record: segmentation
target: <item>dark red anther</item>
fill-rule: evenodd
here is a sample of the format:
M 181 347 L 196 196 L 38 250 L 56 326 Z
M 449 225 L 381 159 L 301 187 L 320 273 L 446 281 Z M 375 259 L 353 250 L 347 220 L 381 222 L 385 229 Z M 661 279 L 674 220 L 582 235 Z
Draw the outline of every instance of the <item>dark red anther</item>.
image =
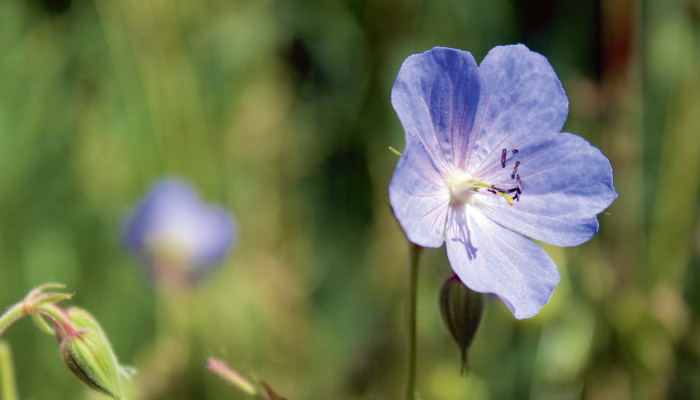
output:
M 518 149 L 513 149 L 512 152 L 512 154 L 517 154 L 518 153 Z
M 505 168 L 505 164 L 506 160 L 507 151 L 504 147 L 504 149 L 502 149 L 501 162 L 503 168 Z
M 520 175 L 518 174 L 516 178 L 516 180 L 518 185 L 519 193 L 522 193 L 523 189 L 523 187 L 521 181 Z
M 516 161 L 516 163 L 513 171 L 511 175 L 511 178 L 514 179 L 517 172 L 517 170 L 520 164 L 520 161 Z

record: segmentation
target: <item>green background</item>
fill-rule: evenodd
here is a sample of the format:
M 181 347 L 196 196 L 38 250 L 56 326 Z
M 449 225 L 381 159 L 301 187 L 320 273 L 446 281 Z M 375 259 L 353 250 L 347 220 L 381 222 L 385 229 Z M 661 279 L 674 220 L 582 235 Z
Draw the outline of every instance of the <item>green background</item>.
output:
M 479 62 L 493 46 L 521 42 L 549 58 L 570 98 L 570 115 L 564 130 L 582 135 L 611 159 L 619 198 L 599 218 L 601 230 L 592 240 L 576 248 L 545 247 L 558 264 L 563 278 L 550 301 L 535 318 L 518 322 L 496 297 L 488 297 L 485 317 L 470 354 L 471 373 L 460 377 L 459 351 L 442 324 L 437 303 L 439 286 L 450 271 L 443 249 L 427 251 L 421 267 L 418 319 L 418 387 L 421 399 L 700 399 L 700 294 L 698 206 L 700 170 L 700 2 L 691 0 L 527 1 L 295 0 L 4 0 L 0 2 L 0 307 L 17 303 L 32 286 L 60 281 L 77 294 L 70 303 L 89 309 L 102 324 L 122 362 L 140 370 L 128 389 L 131 399 L 244 399 L 243 395 L 203 370 L 207 356 L 219 357 L 246 376 L 261 378 L 290 399 L 398 399 L 402 392 L 407 244 L 386 203 L 387 187 L 397 159 L 386 147 L 404 148 L 403 130 L 390 105 L 390 91 L 403 58 L 438 45 L 470 50 Z M 236 216 L 241 234 L 236 250 L 210 278 L 178 297 L 159 295 L 144 277 L 143 268 L 124 251 L 119 235 L 123 218 L 153 182 L 166 175 L 190 180 L 208 201 L 223 205 Z M 54 340 L 23 319 L 2 336 L 12 345 L 21 399 L 96 399 L 62 365 Z

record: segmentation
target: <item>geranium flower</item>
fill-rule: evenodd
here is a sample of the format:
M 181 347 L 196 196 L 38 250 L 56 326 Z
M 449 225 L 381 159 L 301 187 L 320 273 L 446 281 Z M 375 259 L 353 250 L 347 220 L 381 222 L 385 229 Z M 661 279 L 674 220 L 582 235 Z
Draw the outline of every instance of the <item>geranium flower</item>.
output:
M 187 280 L 199 279 L 230 252 L 236 238 L 236 227 L 232 216 L 222 208 L 208 205 L 202 202 L 193 188 L 182 180 L 170 178 L 156 183 L 127 219 L 125 225 L 123 239 L 128 248 L 153 268 L 156 280 L 168 279 L 182 285 Z
M 424 53 L 410 56 L 404 61 L 392 90 L 392 103 L 405 130 L 406 147 L 394 172 L 389 188 L 390 200 L 397 218 L 410 241 L 423 247 L 440 247 L 445 240 L 450 265 L 462 282 L 474 291 L 498 294 L 518 319 L 532 317 L 548 302 L 560 278 L 556 265 L 543 249 L 528 238 L 560 246 L 576 246 L 588 240 L 598 232 L 597 214 L 609 206 L 616 197 L 610 162 L 599 150 L 577 135 L 560 132 L 568 113 L 568 100 L 560 82 L 546 58 L 522 45 L 495 46 L 478 67 L 470 52 L 438 47 Z

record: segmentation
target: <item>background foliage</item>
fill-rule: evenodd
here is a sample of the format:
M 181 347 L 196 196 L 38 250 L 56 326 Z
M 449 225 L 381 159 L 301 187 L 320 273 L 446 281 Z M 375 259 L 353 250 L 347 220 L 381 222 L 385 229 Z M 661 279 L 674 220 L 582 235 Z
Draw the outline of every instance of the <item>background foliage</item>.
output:
M 403 131 L 390 105 L 390 89 L 403 58 L 439 44 L 471 51 L 479 62 L 494 45 L 521 42 L 548 57 L 568 93 L 571 111 L 565 130 L 579 134 L 603 150 L 612 162 L 619 199 L 600 217 L 601 231 L 592 241 L 571 250 L 547 247 L 564 276 L 550 303 L 533 319 L 517 322 L 501 302 L 489 297 L 485 319 L 471 352 L 471 374 L 459 377 L 459 353 L 440 321 L 436 293 L 450 269 L 442 249 L 427 251 L 420 277 L 418 385 L 424 399 L 700 399 L 700 294 L 698 204 L 700 167 L 700 2 L 693 0 L 524 1 L 302 0 L 3 0 L 0 7 L 0 305 L 11 305 L 37 284 L 58 280 L 77 293 L 72 303 L 91 310 L 109 334 L 121 361 L 141 371 L 129 389 L 135 399 L 239 398 L 239 394 L 203 370 L 206 356 L 220 357 L 244 373 L 261 377 L 290 399 L 395 399 L 401 391 L 407 248 L 402 235 L 386 204 L 387 186 L 397 159 L 386 147 L 403 148 Z M 236 252 L 209 278 L 190 292 L 168 297 L 154 292 L 137 263 L 125 253 L 120 241 L 120 225 L 127 212 L 155 179 L 175 175 L 193 181 L 207 200 L 224 205 L 237 216 L 241 235 Z M 20 392 L 25 399 L 92 398 L 62 365 L 54 343 L 24 320 L 4 335 L 14 349 Z

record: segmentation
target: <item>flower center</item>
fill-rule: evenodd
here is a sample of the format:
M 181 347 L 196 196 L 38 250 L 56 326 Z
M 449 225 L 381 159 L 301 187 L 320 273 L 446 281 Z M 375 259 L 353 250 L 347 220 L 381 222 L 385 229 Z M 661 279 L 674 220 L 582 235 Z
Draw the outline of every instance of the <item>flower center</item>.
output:
M 450 192 L 451 198 L 451 203 L 457 205 L 466 204 L 475 193 L 487 192 L 491 194 L 499 195 L 505 198 L 509 205 L 514 205 L 514 200 L 519 200 L 518 196 L 521 192 L 520 178 L 518 174 L 518 186 L 510 189 L 505 189 L 485 183 L 478 179 L 458 169 L 444 180 Z M 516 193 L 514 197 L 510 197 L 512 193 Z
M 521 161 L 515 161 L 514 167 L 510 176 L 513 181 L 513 186 L 509 188 L 494 185 L 486 183 L 479 179 L 473 177 L 469 174 L 460 170 L 455 171 L 445 179 L 445 183 L 450 192 L 451 198 L 451 204 L 461 205 L 469 202 L 473 194 L 478 193 L 487 192 L 495 195 L 499 195 L 506 199 L 509 205 L 513 205 L 515 201 L 519 201 L 523 190 L 523 186 L 518 169 L 521 165 Z M 501 153 L 500 162 L 502 168 L 506 168 L 506 164 L 509 159 L 507 149 L 503 148 Z M 520 151 L 517 149 L 512 149 L 512 155 L 515 156 Z
M 445 182 L 450 192 L 452 204 L 464 204 L 468 202 L 472 194 L 479 191 L 479 180 L 464 172 L 459 170 L 457 170 L 445 179 Z

